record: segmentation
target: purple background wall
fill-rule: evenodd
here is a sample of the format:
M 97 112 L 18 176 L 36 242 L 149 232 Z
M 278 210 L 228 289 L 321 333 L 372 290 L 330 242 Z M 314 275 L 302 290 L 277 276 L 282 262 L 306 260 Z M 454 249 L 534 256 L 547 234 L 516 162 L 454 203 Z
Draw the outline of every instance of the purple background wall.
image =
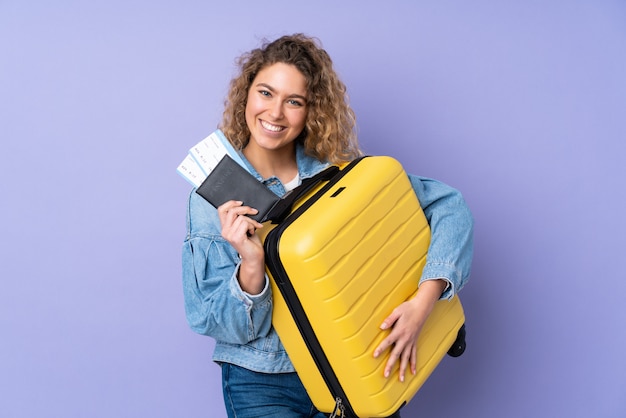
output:
M 0 1 L 0 212 L 0 417 L 224 417 L 217 366 L 210 362 L 213 340 L 193 334 L 185 323 L 180 280 L 180 257 L 187 185 L 174 171 L 188 148 L 216 128 L 235 56 L 257 45 L 260 38 L 301 31 L 320 37 L 349 88 L 366 152 L 397 156 L 409 171 L 443 180 L 463 190 L 476 218 L 476 253 L 472 280 L 462 295 L 468 318 L 468 350 L 461 359 L 446 359 L 406 410 L 404 417 L 626 417 L 626 303 L 625 240 L 626 40 L 626 4 L 622 1 L 444 1 L 430 2 L 327 1 L 304 5 L 296 2 L 116 1 Z

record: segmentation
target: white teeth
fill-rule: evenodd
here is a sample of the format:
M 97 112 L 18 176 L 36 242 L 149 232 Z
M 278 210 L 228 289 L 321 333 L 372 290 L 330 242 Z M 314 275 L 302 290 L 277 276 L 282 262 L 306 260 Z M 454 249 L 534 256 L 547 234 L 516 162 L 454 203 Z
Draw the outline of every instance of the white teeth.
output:
M 266 129 L 274 132 L 278 132 L 284 129 L 282 128 L 284 127 L 273 125 L 267 122 L 262 120 L 261 123 L 262 126 Z

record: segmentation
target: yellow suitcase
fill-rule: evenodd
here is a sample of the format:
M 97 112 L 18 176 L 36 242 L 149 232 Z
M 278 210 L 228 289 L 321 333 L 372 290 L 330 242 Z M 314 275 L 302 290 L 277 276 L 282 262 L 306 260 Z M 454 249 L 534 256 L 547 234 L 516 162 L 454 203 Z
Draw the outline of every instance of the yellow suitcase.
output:
M 406 174 L 399 162 L 390 157 L 376 156 L 362 158 L 328 174 L 331 178 L 316 185 L 299 200 L 286 218 L 274 225 L 266 224 L 263 229 L 267 271 L 273 291 L 273 324 L 315 406 L 321 411 L 344 417 L 390 417 L 413 397 L 447 352 L 453 356 L 461 355 L 465 347 L 464 313 L 458 297 L 437 303 L 417 341 L 417 374 L 406 373 L 405 383 L 399 381 L 396 369 L 388 379 L 383 377 L 386 357 L 373 358 L 373 351 L 389 331 L 381 331 L 379 326 L 395 307 L 415 294 L 430 240 L 430 229 Z

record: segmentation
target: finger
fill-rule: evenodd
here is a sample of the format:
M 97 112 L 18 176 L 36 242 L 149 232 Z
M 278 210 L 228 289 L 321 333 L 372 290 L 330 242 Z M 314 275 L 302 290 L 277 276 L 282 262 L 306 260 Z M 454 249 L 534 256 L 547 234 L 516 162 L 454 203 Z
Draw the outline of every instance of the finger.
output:
M 248 230 L 246 230 L 247 236 L 251 236 L 255 233 L 256 229 L 262 228 L 264 226 L 258 222 L 246 215 L 257 213 L 255 208 L 254 210 L 255 212 L 251 213 L 242 213 L 237 215 L 233 222 L 237 222 L 243 226 Z
M 400 337 L 397 331 L 394 328 L 389 334 L 379 345 L 374 352 L 374 357 L 376 358 L 381 354 L 388 348 L 394 344 Z M 388 329 L 394 326 L 401 315 L 401 311 L 396 308 L 392 312 L 383 322 L 380 326 L 381 329 L 384 330 Z
M 228 201 L 221 205 L 217 209 L 219 218 L 222 226 L 229 225 L 233 221 L 236 216 L 232 210 L 236 207 L 241 207 L 242 203 L 241 201 Z
M 262 227 L 262 225 L 247 216 L 239 215 L 232 222 L 229 228 L 222 232 L 226 234 L 226 238 L 228 237 L 234 240 L 240 241 L 239 240 L 243 241 L 247 239 L 254 234 L 257 227 Z
M 409 362 L 411 354 L 411 349 L 407 346 L 402 352 L 400 357 L 399 378 L 400 381 L 403 382 L 405 381 L 405 374 L 407 367 L 409 364 Z
M 231 200 L 231 201 L 226 202 L 218 207 L 217 210 L 219 215 L 223 216 L 230 213 L 241 214 L 254 214 L 258 213 L 258 210 L 249 206 L 243 205 L 242 201 Z
M 380 326 L 381 330 L 385 330 L 393 326 L 393 324 L 397 321 L 400 316 L 400 312 L 398 309 L 394 309 L 390 315 L 386 318 Z
M 248 220 L 251 221 L 254 228 L 261 228 L 263 225 L 248 216 L 243 215 L 253 215 L 258 213 L 257 209 L 246 206 L 238 206 L 224 205 L 220 207 L 220 208 L 219 218 L 223 228 L 229 228 L 235 221 L 239 217 L 243 217 Z
M 413 344 L 410 359 L 411 371 L 414 376 L 417 372 L 416 368 L 417 364 L 417 349 L 416 344 Z
M 389 358 L 385 366 L 384 373 L 384 377 L 387 378 L 390 376 L 393 369 L 395 365 L 399 358 L 399 354 L 397 350 L 393 350 L 390 354 Z
M 385 351 L 391 346 L 392 346 L 394 342 L 394 338 L 391 334 L 386 338 L 378 345 L 374 351 L 374 358 L 377 358 Z
M 253 215 L 259 212 L 257 211 L 259 210 L 246 206 L 238 206 L 230 209 L 225 213 L 228 216 L 232 216 L 234 217 L 246 215 Z M 252 218 L 248 218 L 251 219 L 252 221 Z
M 241 201 L 231 200 L 224 203 L 217 208 L 218 214 L 224 214 L 231 210 L 232 208 L 242 206 L 243 202 Z
M 257 227 L 253 222 L 247 222 L 248 230 L 247 228 L 246 235 L 249 239 L 250 238 L 254 236 L 256 231 Z

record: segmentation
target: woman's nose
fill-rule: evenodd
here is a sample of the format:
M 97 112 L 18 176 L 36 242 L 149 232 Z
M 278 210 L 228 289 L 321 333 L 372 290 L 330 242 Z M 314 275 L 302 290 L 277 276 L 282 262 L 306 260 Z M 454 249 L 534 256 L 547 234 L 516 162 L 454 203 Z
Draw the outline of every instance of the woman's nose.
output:
M 277 120 L 282 118 L 283 116 L 283 109 L 282 105 L 279 101 L 275 101 L 277 102 L 273 103 L 270 109 L 270 115 L 273 119 Z

